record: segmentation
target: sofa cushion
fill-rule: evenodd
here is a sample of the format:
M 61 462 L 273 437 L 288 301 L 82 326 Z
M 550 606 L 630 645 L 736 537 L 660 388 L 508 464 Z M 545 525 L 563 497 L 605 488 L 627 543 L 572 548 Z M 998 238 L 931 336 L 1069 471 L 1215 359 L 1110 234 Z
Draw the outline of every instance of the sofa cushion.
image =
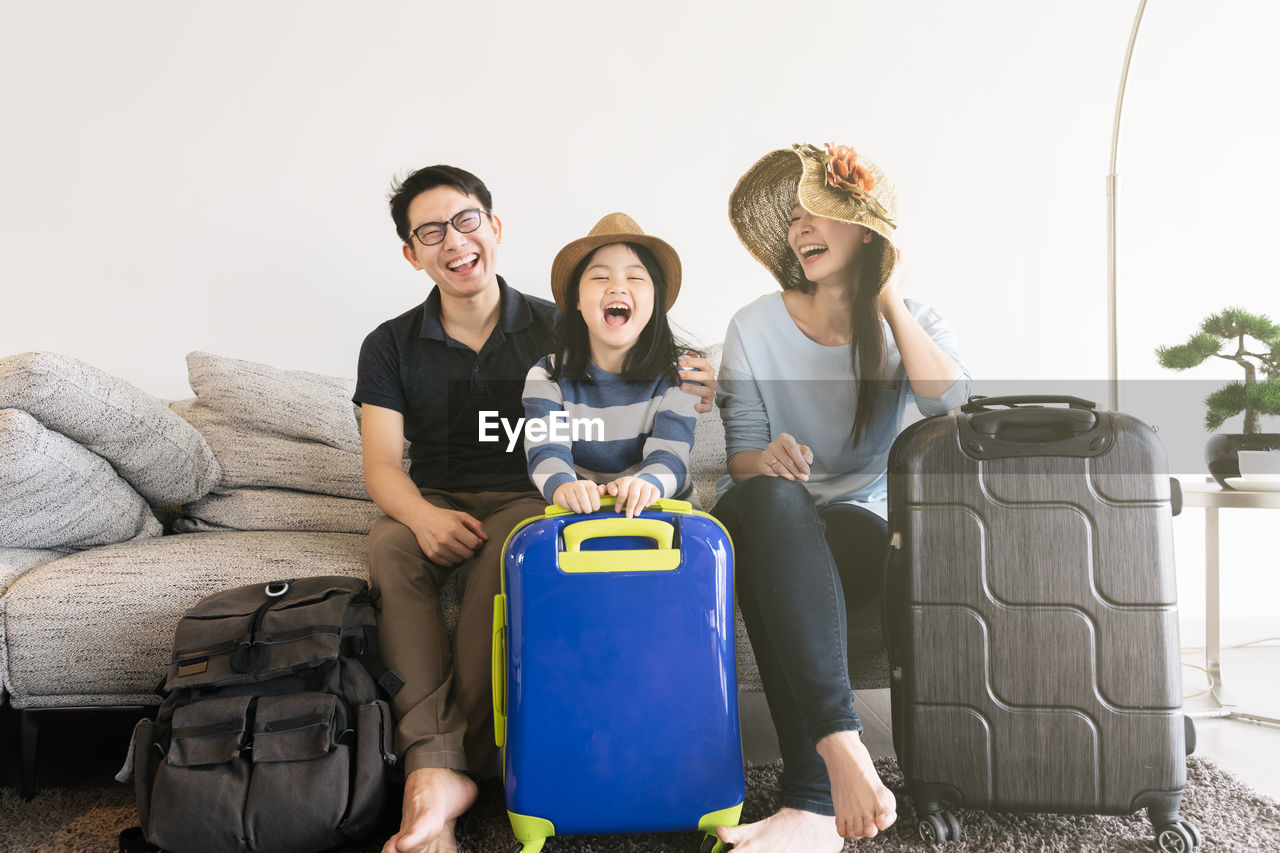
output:
M 25 572 L 34 567 L 63 557 L 68 552 L 59 550 L 0 547 L 0 597 L 4 594 L 12 583 Z
M 698 413 L 690 462 L 689 473 L 693 480 L 695 505 L 709 512 L 715 500 L 716 484 L 720 477 L 726 473 L 724 428 L 718 408 L 714 407 L 709 413 Z
M 690 462 L 690 475 L 693 479 L 695 503 L 705 510 L 710 510 L 714 502 L 716 481 L 726 473 L 725 444 L 725 435 L 719 408 L 713 405 L 710 412 L 698 414 Z M 704 348 L 705 357 L 718 373 L 723 347 L 721 343 Z
M 188 534 L 117 544 L 73 554 L 26 571 L 0 601 L 9 658 L 3 676 L 13 707 L 61 707 L 77 705 L 157 704 L 155 689 L 169 667 L 174 630 L 181 615 L 198 600 L 215 591 L 241 585 L 295 577 L 331 574 L 367 577 L 366 536 L 349 534 L 229 532 Z
M 0 548 L 0 598 L 4 595 L 10 585 L 28 570 L 38 565 L 63 557 L 63 552 L 54 550 L 9 548 Z M 7 656 L 2 621 L 0 621 L 0 673 L 6 672 Z M 2 700 L 6 692 L 0 680 L 0 700 Z
M 202 433 L 224 469 L 220 487 L 225 491 L 237 488 L 284 488 L 366 500 L 361 464 L 361 443 L 355 406 L 351 401 L 355 380 L 275 367 L 193 351 L 187 357 L 190 384 L 196 395 L 195 400 L 174 405 L 175 410 Z
M 27 413 L 12 408 L 0 410 L 0 547 L 33 549 L 80 548 L 161 534 L 161 526 L 144 499 L 103 458 L 67 436 L 46 428 Z
M 175 522 L 174 529 L 179 532 L 234 530 L 283 530 L 366 534 L 382 513 L 372 501 L 282 489 L 260 489 L 244 488 L 226 492 L 217 490 L 182 508 L 182 517 Z
M 81 443 L 108 462 L 139 493 L 155 506 L 180 505 L 204 495 L 217 481 L 220 473 L 214 454 L 199 433 L 158 399 L 76 358 L 47 352 L 31 352 L 0 359 L 0 408 L 24 410 L 45 426 Z

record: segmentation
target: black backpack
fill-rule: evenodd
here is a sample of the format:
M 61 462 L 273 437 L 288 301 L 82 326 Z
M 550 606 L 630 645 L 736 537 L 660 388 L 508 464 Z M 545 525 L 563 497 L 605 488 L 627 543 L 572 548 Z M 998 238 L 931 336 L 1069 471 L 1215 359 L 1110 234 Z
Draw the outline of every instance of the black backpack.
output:
M 176 631 L 172 664 L 161 691 L 164 698 L 154 721 L 145 718 L 136 725 L 121 781 L 134 780 L 142 834 L 147 842 L 172 853 L 232 851 L 319 851 L 368 836 L 380 818 L 394 761 L 390 713 L 377 688 L 393 696 L 401 681 L 383 666 L 377 654 L 375 618 L 377 591 L 358 578 L 332 576 L 304 578 L 235 588 L 203 598 L 184 615 Z

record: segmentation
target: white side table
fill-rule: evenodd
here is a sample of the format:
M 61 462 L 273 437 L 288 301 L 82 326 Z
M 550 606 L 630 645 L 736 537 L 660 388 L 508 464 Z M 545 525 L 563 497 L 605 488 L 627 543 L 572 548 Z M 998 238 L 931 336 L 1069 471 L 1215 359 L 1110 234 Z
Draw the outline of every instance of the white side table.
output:
M 1280 719 L 1248 713 L 1238 708 L 1225 688 L 1221 668 L 1219 576 L 1220 572 L 1219 527 L 1218 512 L 1219 508 L 1265 508 L 1280 509 L 1280 492 L 1258 491 L 1224 490 L 1215 481 L 1201 482 L 1180 480 L 1184 506 L 1205 508 L 1206 620 L 1206 668 L 1211 681 L 1211 695 L 1219 708 L 1196 716 L 1232 717 L 1273 725 L 1280 725 Z

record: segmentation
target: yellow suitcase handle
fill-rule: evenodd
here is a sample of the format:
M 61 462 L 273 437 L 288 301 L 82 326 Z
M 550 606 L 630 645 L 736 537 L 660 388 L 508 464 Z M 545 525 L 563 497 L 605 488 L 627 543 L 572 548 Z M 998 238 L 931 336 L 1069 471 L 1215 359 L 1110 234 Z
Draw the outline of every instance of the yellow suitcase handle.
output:
M 655 571 L 672 571 L 679 567 L 681 557 L 680 550 L 672 548 L 675 529 L 671 523 L 657 519 L 631 518 L 618 517 L 590 519 L 570 524 L 563 529 L 566 550 L 558 555 L 558 567 L 566 573 L 589 573 Z M 658 549 L 590 551 L 581 551 L 581 544 L 590 538 L 636 536 L 654 539 L 658 544 Z
M 499 594 L 494 597 L 492 642 L 492 693 L 495 741 L 498 747 L 504 747 L 506 734 L 506 644 L 505 640 L 506 618 L 506 598 L 504 594 Z
M 581 551 L 581 543 L 594 538 L 629 536 L 652 538 L 657 541 L 659 549 L 670 549 L 674 538 L 674 527 L 671 523 L 657 519 L 631 518 L 610 518 L 591 519 L 570 524 L 564 527 L 563 534 L 566 551 L 573 552 Z

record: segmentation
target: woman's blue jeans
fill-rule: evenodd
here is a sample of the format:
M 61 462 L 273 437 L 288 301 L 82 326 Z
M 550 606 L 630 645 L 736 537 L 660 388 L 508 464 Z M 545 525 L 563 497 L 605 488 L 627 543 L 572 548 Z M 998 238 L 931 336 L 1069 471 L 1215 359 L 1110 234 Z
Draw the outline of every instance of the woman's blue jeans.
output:
M 859 602 L 878 595 L 887 539 L 886 521 L 862 507 L 836 503 L 819 509 L 801 483 L 774 477 L 759 476 L 734 485 L 711 510 L 729 532 L 734 545 L 737 597 L 756 657 L 784 763 L 781 779 L 781 805 L 826 815 L 834 814 L 829 778 L 814 743 L 835 731 L 863 731 L 854 707 L 848 672 L 846 601 Z

